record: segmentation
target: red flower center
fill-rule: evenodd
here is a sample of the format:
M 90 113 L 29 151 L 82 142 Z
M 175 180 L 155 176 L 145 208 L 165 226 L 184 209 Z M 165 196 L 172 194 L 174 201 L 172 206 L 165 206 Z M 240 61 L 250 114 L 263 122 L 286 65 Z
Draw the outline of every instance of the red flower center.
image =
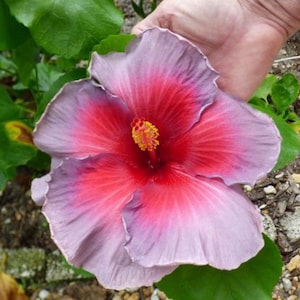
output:
M 159 134 L 158 129 L 155 125 L 150 122 L 145 120 L 145 118 L 137 118 L 132 121 L 131 125 L 132 129 L 132 137 L 134 141 L 142 151 L 147 151 L 150 160 L 149 161 L 149 165 L 153 168 L 157 167 L 159 160 L 156 154 L 155 150 L 159 144 L 159 139 L 158 141 Z

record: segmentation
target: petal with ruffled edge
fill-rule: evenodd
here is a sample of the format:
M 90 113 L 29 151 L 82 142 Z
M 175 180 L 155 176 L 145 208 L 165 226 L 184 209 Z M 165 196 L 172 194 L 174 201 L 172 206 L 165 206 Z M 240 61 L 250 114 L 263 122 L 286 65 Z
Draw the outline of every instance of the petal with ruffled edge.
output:
M 217 89 L 215 82 L 217 74 L 209 64 L 206 57 L 191 43 L 179 36 L 165 29 L 153 28 L 144 32 L 131 42 L 124 53 L 113 53 L 103 56 L 93 53 L 89 69 L 91 76 L 97 80 L 112 93 L 124 100 L 136 117 L 144 117 L 158 127 L 162 138 L 185 132 L 199 119 L 199 114 L 207 105 L 211 104 Z
M 199 122 L 186 134 L 176 138 L 167 148 L 161 150 L 162 155 L 167 155 L 161 159 L 170 159 L 176 161 L 184 166 L 192 174 L 201 175 L 207 177 L 221 177 L 224 182 L 229 185 L 237 183 L 246 183 L 253 184 L 273 168 L 278 158 L 281 138 L 279 133 L 271 118 L 260 112 L 251 108 L 249 105 L 233 98 L 223 92 L 219 91 L 213 104 L 204 111 Z
M 120 212 L 123 207 L 130 199 L 136 188 L 142 184 L 145 179 L 142 173 L 137 174 L 137 170 L 133 170 L 116 158 L 109 155 L 102 155 L 82 160 L 74 159 L 64 160 L 63 164 L 52 172 L 43 212 L 49 222 L 53 239 L 71 264 L 82 267 L 96 275 L 99 281 L 107 288 L 120 289 L 145 285 L 150 285 L 172 271 L 176 267 L 162 267 L 144 268 L 133 262 L 124 248 L 125 238 L 125 233 L 122 223 Z
M 257 208 L 243 194 L 237 186 L 231 187 L 226 186 L 221 180 L 201 177 L 191 177 L 174 166 L 168 166 L 152 183 L 141 189 L 125 207 L 122 213 L 127 232 L 127 241 L 126 248 L 130 256 L 138 263 L 144 266 L 149 267 L 156 265 L 183 264 L 191 264 L 202 265 L 207 264 L 220 269 L 233 269 L 257 254 L 263 245 L 261 216 Z
M 39 148 L 53 156 L 62 157 L 73 157 L 80 158 L 103 153 L 115 153 L 126 156 L 132 153 L 137 154 L 137 148 L 132 141 L 130 124 L 132 120 L 132 116 L 124 103 L 116 97 L 110 95 L 100 87 L 93 84 L 92 80 L 86 79 L 66 84 L 47 107 L 46 111 L 37 125 L 34 132 L 34 142 Z
M 44 203 L 46 199 L 46 195 L 48 190 L 48 184 L 51 179 L 51 174 L 47 174 L 43 176 L 42 177 L 33 179 L 32 183 L 31 184 L 31 196 L 34 202 L 38 205 L 42 206 Z M 51 170 L 55 169 L 56 168 L 62 163 L 62 159 L 59 159 L 55 157 L 51 159 Z

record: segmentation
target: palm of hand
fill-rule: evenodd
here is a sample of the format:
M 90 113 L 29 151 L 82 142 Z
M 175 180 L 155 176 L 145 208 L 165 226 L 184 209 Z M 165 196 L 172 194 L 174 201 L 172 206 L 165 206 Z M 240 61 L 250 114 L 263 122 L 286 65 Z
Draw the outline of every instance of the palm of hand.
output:
M 236 0 L 225 1 L 211 0 L 210 2 L 203 0 L 189 0 L 184 2 L 180 0 L 164 0 L 153 14 L 135 27 L 133 32 L 137 33 L 149 27 L 156 26 L 167 28 L 185 37 L 199 47 L 208 58 L 212 66 L 220 73 L 220 77 L 218 81 L 220 88 L 236 97 L 247 100 L 267 74 L 277 53 L 285 40 L 284 33 L 272 23 L 252 12 Z

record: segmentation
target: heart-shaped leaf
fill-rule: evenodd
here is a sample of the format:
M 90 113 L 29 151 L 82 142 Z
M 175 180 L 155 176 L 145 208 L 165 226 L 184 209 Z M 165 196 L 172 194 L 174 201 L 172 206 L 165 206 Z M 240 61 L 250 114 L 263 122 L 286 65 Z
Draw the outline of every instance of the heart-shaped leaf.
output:
M 123 20 L 121 12 L 115 7 L 112 0 L 103 0 L 99 1 L 89 0 L 68 0 L 64 1 L 46 0 L 41 1 L 39 0 L 5 0 L 10 8 L 11 12 L 17 19 L 20 22 L 30 29 L 33 37 L 37 43 L 49 52 L 60 55 L 67 58 L 75 57 L 80 58 L 87 58 L 94 45 L 98 44 L 99 41 L 111 34 L 119 33 Z
M 230 271 L 218 270 L 208 266 L 203 266 L 185 265 L 178 268 L 171 274 L 162 279 L 158 284 L 158 287 L 174 300 L 251 300 L 255 299 L 264 300 L 270 300 L 272 291 L 281 274 L 282 262 L 278 248 L 269 238 L 265 237 L 265 245 L 258 255 L 247 262 L 241 265 L 238 269 Z

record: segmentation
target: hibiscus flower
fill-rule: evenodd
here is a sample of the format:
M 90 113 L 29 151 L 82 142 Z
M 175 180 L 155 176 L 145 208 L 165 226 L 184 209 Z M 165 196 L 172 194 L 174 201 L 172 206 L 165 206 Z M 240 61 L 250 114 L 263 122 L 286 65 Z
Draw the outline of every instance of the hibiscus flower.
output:
M 277 159 L 280 148 L 280 138 L 277 130 L 270 118 L 219 90 L 216 84 L 218 75 L 201 52 L 189 42 L 167 30 L 154 28 L 146 31 L 131 42 L 125 53 L 113 53 L 103 56 L 93 53 L 89 70 L 90 78 L 66 84 L 50 103 L 34 131 L 34 142 L 41 149 L 51 155 L 53 164 L 49 174 L 32 182 L 32 198 L 43 206 L 42 210 L 49 222 L 53 239 L 70 263 L 94 273 L 104 286 L 116 289 L 149 285 L 171 272 L 180 264 L 210 265 L 217 268 L 229 270 L 235 268 L 255 255 L 263 246 L 261 217 L 259 211 L 247 198 L 239 185 L 245 183 L 252 184 L 271 170 Z

